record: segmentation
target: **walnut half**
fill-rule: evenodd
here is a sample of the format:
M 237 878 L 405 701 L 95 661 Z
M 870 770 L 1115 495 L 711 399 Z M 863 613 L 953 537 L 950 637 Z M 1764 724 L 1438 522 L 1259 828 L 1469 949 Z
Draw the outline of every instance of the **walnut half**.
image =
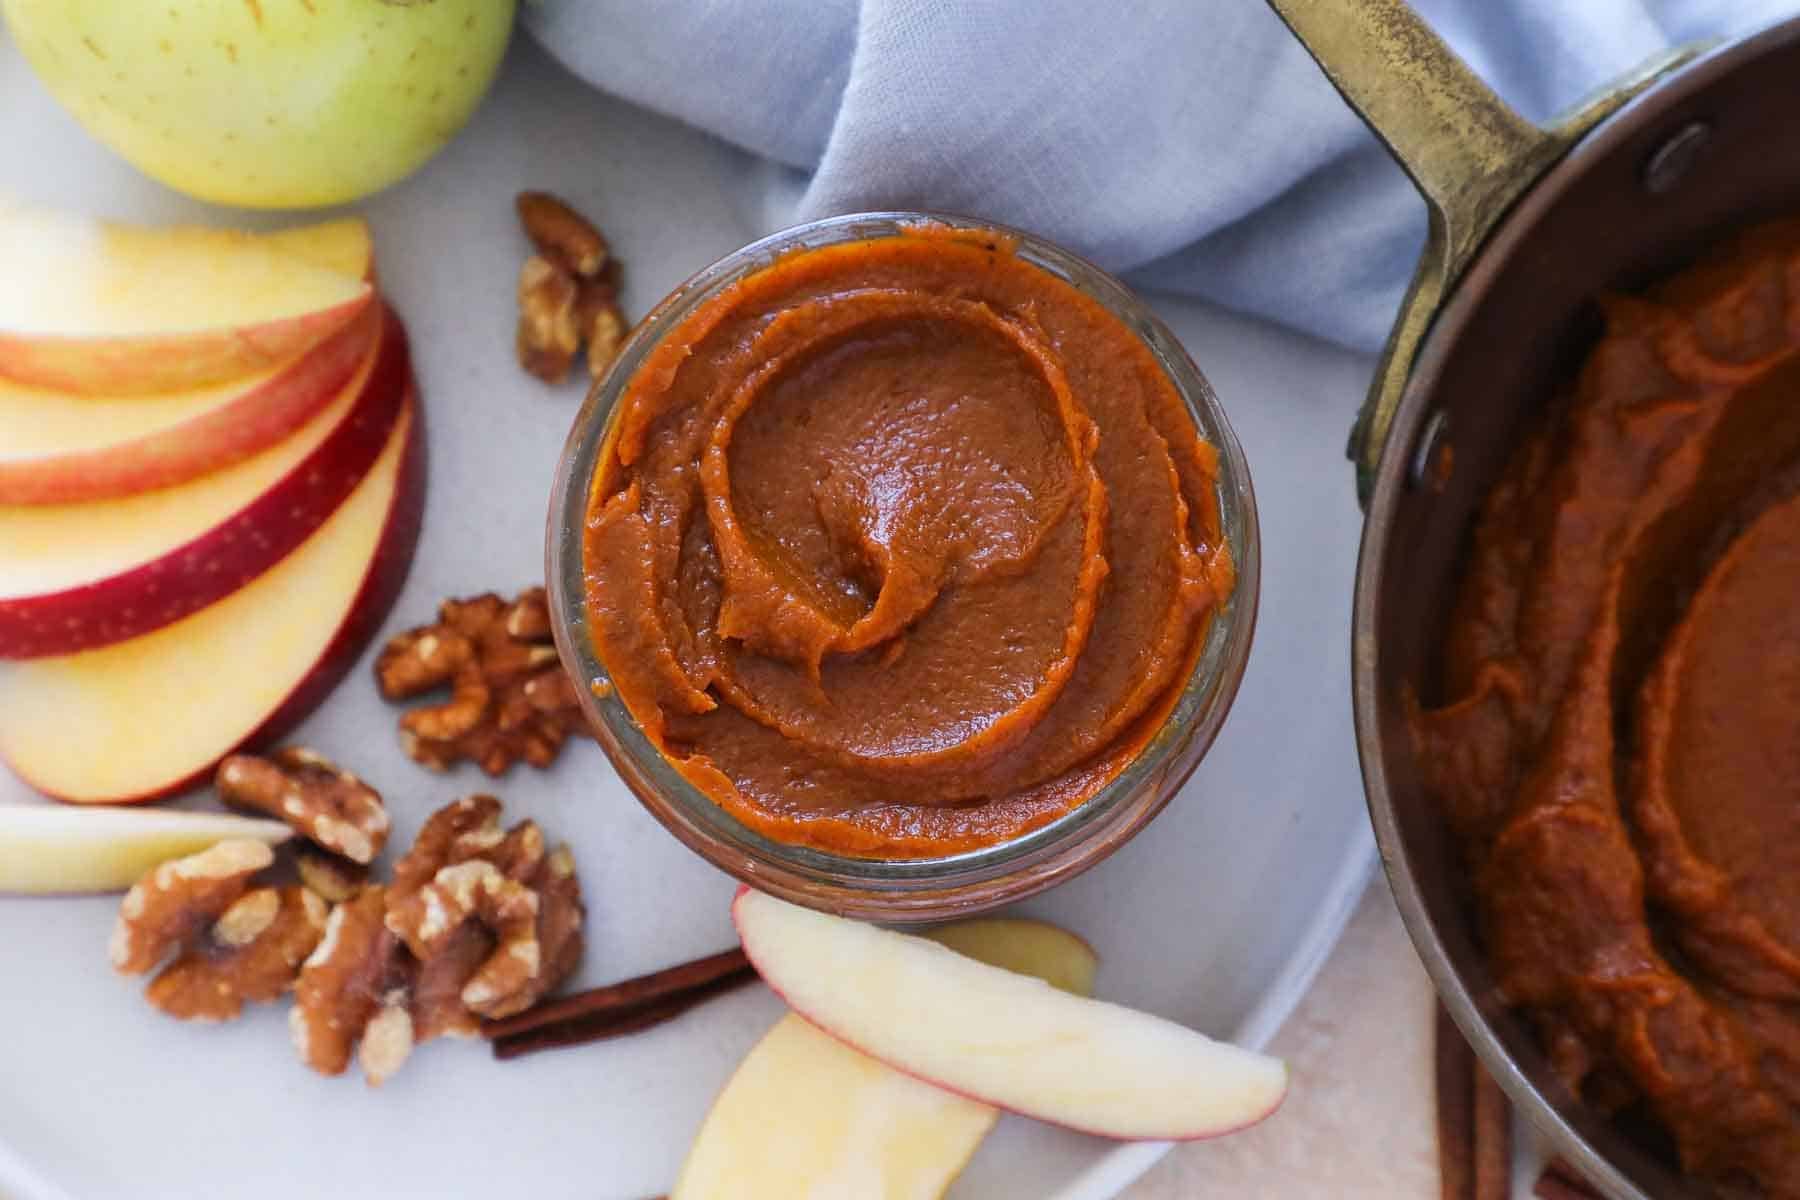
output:
M 347 1068 L 353 1050 L 391 988 L 403 979 L 405 969 L 400 942 L 385 928 L 385 892 L 379 885 L 364 888 L 354 898 L 331 909 L 323 937 L 301 968 L 295 990 L 295 1004 L 289 1015 L 290 1032 L 300 1061 L 322 1074 L 338 1075 Z
M 303 961 L 318 942 L 326 921 L 326 904 L 304 887 L 250 887 L 254 876 L 274 861 L 269 847 L 256 841 L 228 840 L 195 855 L 161 864 L 131 888 L 122 902 L 109 949 L 114 968 L 125 974 L 141 974 L 159 965 L 173 951 L 176 956 L 145 989 L 151 1004 L 177 1018 L 220 1021 L 237 1017 L 245 1003 L 275 1000 L 294 983 Z
M 325 903 L 309 889 L 295 886 L 282 888 L 264 887 L 247 893 L 222 914 L 205 936 L 193 943 L 152 981 L 145 994 L 152 1005 L 179 1019 L 223 1021 L 237 1018 L 246 1002 L 273 1002 L 293 987 L 303 962 L 319 942 L 327 920 Z
M 278 749 L 266 757 L 236 753 L 222 760 L 216 776 L 216 787 L 222 799 L 230 806 L 260 812 L 286 822 L 313 843 L 365 867 L 381 852 L 389 831 L 389 818 L 379 793 L 353 774 L 311 750 L 296 746 Z
M 109 944 L 109 955 L 114 969 L 123 974 L 143 974 L 160 963 L 174 949 L 207 928 L 249 890 L 251 878 L 273 862 L 273 851 L 262 842 L 236 839 L 219 842 L 205 851 L 160 864 L 131 887 L 124 896 Z
M 520 313 L 515 345 L 521 367 L 549 383 L 561 382 L 584 347 L 591 377 L 598 380 L 616 357 L 628 326 L 618 302 L 618 264 L 599 230 L 566 202 L 546 192 L 530 191 L 520 193 L 515 201 L 520 223 L 536 251 L 522 266 L 516 290 Z
M 491 593 L 442 603 L 437 624 L 405 631 L 389 641 L 374 665 L 381 695 L 396 702 L 448 688 L 448 697 L 439 703 L 415 708 L 400 717 L 402 745 L 408 755 L 429 768 L 443 770 L 461 761 L 473 761 L 490 775 L 499 776 L 521 759 L 541 768 L 553 763 L 569 735 L 588 732 L 574 690 L 552 644 L 544 588 L 527 589 L 509 602 Z

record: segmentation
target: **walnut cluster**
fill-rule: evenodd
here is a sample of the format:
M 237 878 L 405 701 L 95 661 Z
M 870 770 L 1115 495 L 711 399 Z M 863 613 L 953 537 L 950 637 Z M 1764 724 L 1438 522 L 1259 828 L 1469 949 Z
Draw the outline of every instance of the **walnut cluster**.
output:
M 300 971 L 289 1027 L 302 1062 L 325 1074 L 340 1074 L 349 1063 L 353 1047 L 369 1082 L 379 1083 L 397 1069 L 415 1046 L 438 1036 L 471 1036 L 484 1018 L 510 1016 L 531 1006 L 573 972 L 582 954 L 584 911 L 573 861 L 566 847 L 548 851 L 540 828 L 529 820 L 502 831 L 500 802 L 489 796 L 470 796 L 432 815 L 386 885 L 372 885 L 333 911 L 324 938 Z
M 577 355 L 585 351 L 591 378 L 598 379 L 614 361 L 628 327 L 618 302 L 618 266 L 603 235 L 583 216 L 562 200 L 546 192 L 529 191 L 518 194 L 516 207 L 520 223 L 536 252 L 524 262 L 516 288 L 520 313 L 516 338 L 517 354 L 521 367 L 549 383 L 564 381 Z
M 388 1079 L 418 1044 L 442 1035 L 472 1035 L 482 1019 L 511 1016 L 533 1005 L 572 973 L 583 953 L 584 904 L 568 847 L 547 848 L 541 828 L 529 820 L 501 829 L 501 803 L 491 796 L 471 796 L 432 814 L 386 884 L 369 880 L 369 865 L 385 843 L 389 820 L 377 791 L 311 751 L 292 748 L 266 757 L 233 756 L 220 765 L 217 786 L 230 803 L 280 817 L 306 838 L 292 857 L 299 883 L 281 883 L 276 852 L 260 841 L 232 840 L 154 868 L 123 899 L 109 949 L 114 969 L 135 976 L 161 967 L 145 991 L 152 1005 L 181 1019 L 221 1021 L 238 1017 L 246 1003 L 272 1002 L 293 991 L 290 1027 L 301 1061 L 324 1074 L 341 1074 L 354 1054 L 372 1085 Z
M 552 764 L 569 735 L 588 733 L 572 682 L 560 664 L 551 636 L 544 588 L 525 590 L 509 602 L 492 593 L 442 603 L 437 623 L 409 630 L 392 639 L 376 659 L 375 676 L 382 695 L 393 702 L 448 690 L 442 703 L 412 708 L 400 718 L 401 743 L 408 756 L 431 769 L 444 770 L 461 761 L 472 761 L 491 776 L 501 775 L 520 759 L 540 768 Z

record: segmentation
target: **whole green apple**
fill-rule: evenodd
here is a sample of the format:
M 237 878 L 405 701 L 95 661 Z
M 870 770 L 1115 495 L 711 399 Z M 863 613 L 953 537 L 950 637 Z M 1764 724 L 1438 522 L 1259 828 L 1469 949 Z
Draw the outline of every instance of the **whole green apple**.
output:
M 19 47 L 55 96 L 97 137 L 158 181 L 204 200 L 248 207 L 328 206 L 367 195 L 413 172 L 462 127 L 487 89 L 503 55 L 515 16 L 516 0 L 0 0 L 0 5 Z

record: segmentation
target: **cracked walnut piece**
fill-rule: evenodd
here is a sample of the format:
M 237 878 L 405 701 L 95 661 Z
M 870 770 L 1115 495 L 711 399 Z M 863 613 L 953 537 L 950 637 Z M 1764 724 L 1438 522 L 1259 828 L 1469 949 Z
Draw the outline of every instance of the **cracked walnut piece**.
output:
M 464 1004 L 478 1015 L 494 1019 L 520 1011 L 537 997 L 533 987 L 543 963 L 537 932 L 539 897 L 521 882 L 506 877 L 490 862 L 476 859 L 442 868 L 431 881 L 412 896 L 406 906 L 389 910 L 388 927 L 401 936 L 421 962 L 431 960 L 469 919 L 477 920 L 492 933 L 497 945 L 464 985 L 460 995 Z
M 290 1033 L 301 1061 L 321 1074 L 336 1075 L 346 1070 L 354 1047 L 404 971 L 399 940 L 385 928 L 385 889 L 374 884 L 332 909 L 321 940 L 304 963 L 295 987 L 295 1004 L 289 1014 Z
M 589 278 L 599 275 L 609 261 L 610 249 L 603 236 L 587 219 L 558 197 L 542 191 L 526 191 L 517 194 L 515 206 L 522 227 L 540 254 L 574 276 Z
M 628 327 L 618 303 L 618 265 L 600 231 L 568 204 L 547 192 L 520 192 L 515 204 L 522 227 L 536 250 L 521 269 L 517 291 L 520 314 L 516 342 L 520 366 L 549 383 L 562 382 L 577 355 L 585 348 L 591 378 L 598 379 L 613 362 Z
M 411 709 L 400 720 L 402 745 L 410 758 L 438 771 L 464 760 L 473 761 L 491 776 L 498 776 L 520 759 L 540 768 L 552 764 L 570 734 L 588 732 L 574 689 L 550 641 L 549 620 L 543 588 L 531 588 L 508 603 L 492 593 L 442 603 L 437 624 L 413 629 L 392 638 L 379 656 L 374 668 L 381 694 L 391 701 L 410 699 L 448 686 L 450 695 L 443 703 Z
M 227 840 L 197 854 L 160 864 L 136 883 L 124 896 L 108 951 L 114 968 L 124 974 L 144 974 L 176 951 L 176 957 L 151 983 L 145 992 L 152 1005 L 177 1018 L 222 1021 L 238 1017 L 244 1003 L 274 1000 L 287 990 L 319 938 L 326 920 L 325 903 L 301 887 L 250 889 L 252 877 L 273 863 L 273 851 L 259 841 Z
M 564 381 L 581 347 L 580 327 L 577 319 L 578 283 L 573 276 L 541 255 L 533 255 L 522 265 L 516 290 L 520 314 L 516 335 L 516 352 L 522 368 L 548 383 Z
M 369 868 L 336 854 L 331 853 L 311 845 L 303 845 L 296 850 L 294 857 L 296 872 L 302 884 L 331 905 L 351 900 L 368 881 Z
M 145 992 L 150 1003 L 171 1016 L 191 1020 L 225 1021 L 238 1017 L 245 1002 L 268 1002 L 279 998 L 293 986 L 303 962 L 320 941 L 327 919 L 325 902 L 306 888 L 294 886 L 282 888 L 265 887 L 248 892 L 223 913 L 206 935 L 192 944 L 153 980 Z
M 381 852 L 389 831 L 389 818 L 379 793 L 353 774 L 312 751 L 298 746 L 278 749 L 266 757 L 243 754 L 228 755 L 217 770 L 216 788 L 227 805 L 259 812 L 287 822 L 314 844 L 365 866 Z
M 123 974 L 143 974 L 159 964 L 169 953 L 212 925 L 249 890 L 251 877 L 273 863 L 273 851 L 262 842 L 236 839 L 222 841 L 202 852 L 160 864 L 131 887 L 124 896 L 109 944 L 109 956 L 114 969 Z
M 566 846 L 547 853 L 541 829 L 532 821 L 521 822 L 503 834 L 499 827 L 500 804 L 493 797 L 476 795 L 446 807 L 427 821 L 410 852 L 396 865 L 386 922 L 428 965 L 448 945 L 479 966 L 462 977 L 457 995 L 462 1013 L 429 1013 L 431 1025 L 447 1021 L 473 1032 L 476 1016 L 495 1018 L 524 1010 L 563 981 L 578 965 L 583 945 L 583 905 L 571 855 Z M 483 932 L 479 956 L 465 938 L 470 928 Z

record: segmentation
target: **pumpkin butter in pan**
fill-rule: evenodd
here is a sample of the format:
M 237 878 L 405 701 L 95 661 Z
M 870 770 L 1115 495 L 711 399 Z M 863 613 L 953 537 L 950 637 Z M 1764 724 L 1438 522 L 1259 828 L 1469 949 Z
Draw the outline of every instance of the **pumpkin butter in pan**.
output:
M 649 737 L 688 779 L 745 824 L 775 839 L 857 856 L 914 859 L 992 845 L 1048 823 L 1094 795 L 1135 757 L 1165 720 L 1235 579 L 1216 500 L 1217 459 L 1166 374 L 1136 334 L 1095 300 L 1022 257 L 998 234 L 920 225 L 896 236 L 795 251 L 726 288 L 661 337 L 625 388 L 591 490 L 584 551 L 589 629 L 620 697 Z
M 1565 402 L 1521 448 L 1483 506 L 1444 649 L 1441 697 L 1412 717 L 1422 763 L 1468 858 L 1485 945 L 1505 1000 L 1526 1012 L 1561 1074 L 1595 1105 L 1648 1117 L 1671 1136 L 1684 1169 L 1739 1194 L 1800 1198 L 1800 220 L 1754 228 L 1643 296 L 1605 299 L 1606 330 Z

